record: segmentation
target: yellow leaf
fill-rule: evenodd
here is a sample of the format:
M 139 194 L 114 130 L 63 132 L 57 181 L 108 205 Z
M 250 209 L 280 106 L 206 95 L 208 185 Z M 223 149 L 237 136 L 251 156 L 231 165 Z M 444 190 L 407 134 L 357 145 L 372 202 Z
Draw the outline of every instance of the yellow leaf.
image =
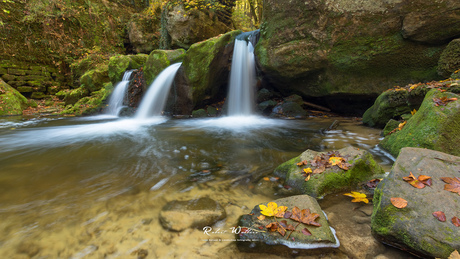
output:
M 402 128 L 406 125 L 407 121 L 405 121 L 403 122 L 398 125 L 398 129 L 401 130 L 402 130 Z
M 340 164 L 343 160 L 343 158 L 341 157 L 330 157 L 329 160 L 329 164 L 330 162 L 332 166 Z
M 415 108 L 412 112 L 411 110 L 411 115 L 415 115 L 416 111 L 417 112 Z
M 307 168 L 303 169 L 304 172 L 308 174 L 311 173 L 312 173 L 312 169 L 310 168 Z
M 352 201 L 353 202 L 363 202 L 367 204 L 370 201 L 367 198 L 366 194 L 358 192 L 351 191 L 353 192 L 349 193 L 346 193 L 343 195 L 348 196 L 354 198 Z
M 257 217 L 257 219 L 262 220 L 266 219 L 265 218 L 265 216 L 263 215 L 259 215 L 261 216 Z
M 268 206 L 262 205 L 264 204 L 259 205 L 259 207 L 261 210 L 261 214 L 267 216 L 271 216 L 282 217 L 284 216 L 284 212 L 288 209 L 287 208 L 286 206 L 282 206 L 278 207 L 278 205 L 274 202 L 270 202 L 269 201 Z
M 310 175 L 309 173 L 305 179 L 305 181 L 309 181 L 311 177 L 311 173 Z

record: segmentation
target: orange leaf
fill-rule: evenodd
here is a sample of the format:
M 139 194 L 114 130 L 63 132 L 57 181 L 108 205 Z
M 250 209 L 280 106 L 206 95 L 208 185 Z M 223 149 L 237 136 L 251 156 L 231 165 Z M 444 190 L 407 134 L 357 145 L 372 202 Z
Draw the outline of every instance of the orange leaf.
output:
M 460 219 L 454 216 L 451 220 L 453 224 L 457 227 L 460 227 Z
M 406 177 L 403 177 L 403 180 L 407 182 L 412 185 L 412 186 L 416 188 L 421 189 L 425 187 L 425 184 L 420 181 L 417 179 L 415 177 L 412 173 L 413 172 L 410 172 L 410 176 Z
M 430 176 L 422 175 L 421 174 L 418 178 L 419 181 L 425 185 L 430 186 L 432 185 L 432 180 Z
M 437 212 L 433 212 L 432 215 L 439 220 L 439 221 L 444 222 L 446 221 L 446 217 L 444 213 L 445 212 L 439 211 L 435 211 Z
M 266 219 L 265 218 L 265 216 L 263 215 L 259 215 L 261 216 L 257 217 L 257 219 L 262 220 Z
M 447 177 L 441 177 L 441 181 L 442 180 L 446 183 L 448 183 L 444 186 L 444 190 L 450 191 L 456 193 L 458 193 L 460 196 L 460 178 L 458 177 L 453 178 Z
M 400 208 L 405 208 L 407 205 L 407 201 L 405 199 L 397 197 L 395 197 L 390 199 L 392 204 L 396 207 L 402 209 Z

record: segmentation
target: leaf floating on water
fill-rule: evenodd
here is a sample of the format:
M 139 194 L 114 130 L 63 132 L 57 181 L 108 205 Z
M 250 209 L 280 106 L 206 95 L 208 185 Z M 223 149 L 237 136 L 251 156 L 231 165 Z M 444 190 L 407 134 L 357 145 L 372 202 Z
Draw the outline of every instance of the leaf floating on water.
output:
M 444 213 L 445 212 L 439 211 L 435 211 L 437 212 L 433 212 L 432 215 L 439 220 L 439 221 L 444 222 L 446 221 L 446 217 Z
M 451 192 L 458 193 L 460 196 L 460 178 L 458 177 L 453 178 L 449 177 L 441 177 L 441 181 L 442 180 L 446 183 L 443 189 Z
M 460 219 L 454 216 L 451 220 L 453 224 L 457 227 L 460 227 Z
M 367 199 L 367 195 L 363 193 L 357 192 L 352 191 L 351 193 L 346 193 L 342 195 L 348 196 L 354 198 L 352 201 L 353 202 L 363 202 L 367 204 L 370 201 Z
M 390 199 L 390 200 L 392 204 L 396 207 L 402 209 L 400 208 L 404 208 L 406 207 L 408 203 L 405 199 L 397 197 L 393 198 Z

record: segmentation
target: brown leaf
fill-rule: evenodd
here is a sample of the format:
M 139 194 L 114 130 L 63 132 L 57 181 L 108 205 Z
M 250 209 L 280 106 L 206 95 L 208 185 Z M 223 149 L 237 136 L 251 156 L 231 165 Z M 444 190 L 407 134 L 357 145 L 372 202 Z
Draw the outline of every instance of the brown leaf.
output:
M 444 187 L 444 191 L 445 190 L 460 194 L 460 178 L 458 177 L 453 178 L 449 177 L 441 177 L 441 181 L 442 180 L 446 183 Z
M 292 210 L 292 216 L 291 214 L 290 219 L 300 222 L 301 222 L 301 211 L 296 205 Z
M 439 211 L 435 211 L 437 212 L 433 212 L 432 215 L 439 220 L 439 221 L 444 222 L 446 221 L 446 217 L 444 213 L 445 212 Z
M 285 229 L 282 227 L 278 227 L 277 231 L 284 237 L 286 233 L 286 229 Z
M 319 174 L 325 171 L 326 167 L 325 166 L 321 166 L 317 168 L 313 171 L 313 174 Z
M 302 233 L 307 236 L 311 236 L 312 234 L 307 228 L 303 228 L 305 229 L 302 229 Z
M 382 180 L 380 179 L 373 179 L 369 181 L 365 184 L 370 188 L 376 188 L 379 183 Z
M 338 164 L 339 168 L 343 169 L 344 170 L 349 170 L 349 169 L 351 166 L 352 165 L 346 162 L 341 162 L 343 163 Z
M 276 222 L 272 222 L 267 225 L 265 227 L 271 231 L 277 231 L 278 227 L 278 223 Z
M 320 227 L 321 225 L 321 224 L 315 221 L 319 216 L 319 214 L 315 213 L 310 213 L 310 211 L 309 209 L 306 209 L 302 210 L 302 217 L 301 222 L 305 224 L 316 226 Z
M 416 178 L 415 177 L 412 173 L 413 172 L 410 172 L 410 176 L 404 177 L 403 176 L 403 180 L 407 182 L 412 185 L 412 186 L 416 188 L 421 189 L 425 187 L 425 184 L 421 182 Z
M 281 222 L 280 220 L 280 225 L 287 230 L 292 231 L 296 230 L 295 229 L 295 227 L 293 225 L 289 224 L 288 224 L 286 220 L 282 220 Z
M 289 219 L 291 217 L 292 213 L 290 211 L 286 211 L 283 217 L 287 219 Z
M 407 205 L 407 201 L 405 199 L 397 197 L 393 197 L 395 198 L 391 198 L 390 200 L 393 205 L 398 208 L 405 208 Z
M 460 227 L 460 219 L 454 216 L 451 220 L 453 224 L 457 227 Z
M 424 175 L 420 175 L 418 178 L 419 181 L 425 185 L 430 186 L 432 185 L 432 178 L 429 176 Z

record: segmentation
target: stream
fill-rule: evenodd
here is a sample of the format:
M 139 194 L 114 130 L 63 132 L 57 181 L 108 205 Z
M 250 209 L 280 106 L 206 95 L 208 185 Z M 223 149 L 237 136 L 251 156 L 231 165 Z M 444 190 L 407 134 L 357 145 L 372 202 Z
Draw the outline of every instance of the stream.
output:
M 160 117 L 145 119 L 126 119 L 109 116 L 75 118 L 46 117 L 42 118 L 6 117 L 0 119 L 0 258 L 247 258 L 258 258 L 256 254 L 238 252 L 234 242 L 206 242 L 202 229 L 188 229 L 182 232 L 171 232 L 163 229 L 158 220 L 160 210 L 168 201 L 193 199 L 207 196 L 219 202 L 227 211 L 227 217 L 216 226 L 225 229 L 236 225 L 239 216 L 250 212 L 255 205 L 282 197 L 277 193 L 268 194 L 256 186 L 258 181 L 272 172 L 280 164 L 298 155 L 306 149 L 321 151 L 336 150 L 350 145 L 370 151 L 387 172 L 394 162 L 375 146 L 380 140 L 380 130 L 364 127 L 358 120 L 351 118 L 309 118 L 305 120 L 284 120 L 250 116 L 207 119 L 171 119 Z M 364 242 L 372 242 L 373 251 L 366 251 L 371 258 L 380 255 L 390 258 L 408 258 L 408 254 L 382 245 L 372 238 L 369 225 L 372 206 L 351 203 L 348 197 L 339 194 L 326 196 L 320 203 L 330 218 L 332 227 L 336 228 L 339 239 L 354 239 L 355 245 L 341 241 L 343 248 L 326 254 L 331 258 L 345 258 L 348 250 L 360 250 Z M 341 123 L 336 130 L 322 133 L 335 119 Z M 220 238 L 233 238 L 233 234 L 223 233 Z M 281 258 L 274 255 L 264 258 Z

